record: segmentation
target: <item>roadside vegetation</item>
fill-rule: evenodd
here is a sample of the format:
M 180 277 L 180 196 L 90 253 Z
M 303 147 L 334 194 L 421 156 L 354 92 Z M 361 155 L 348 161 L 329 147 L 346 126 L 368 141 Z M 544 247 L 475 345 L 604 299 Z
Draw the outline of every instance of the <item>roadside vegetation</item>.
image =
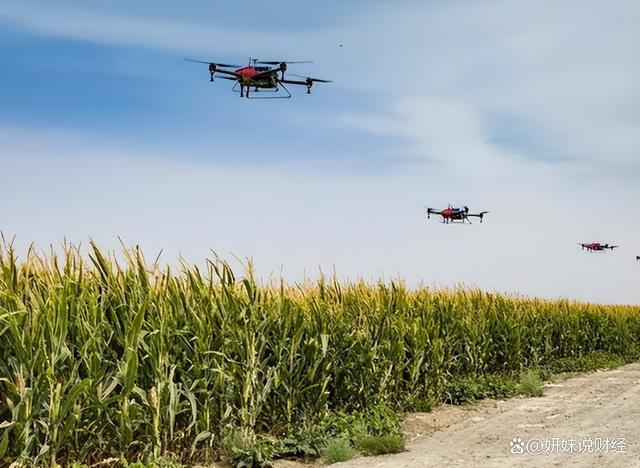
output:
M 404 450 L 399 417 L 403 411 L 425 411 L 440 402 L 462 404 L 482 398 L 538 393 L 541 381 L 556 372 L 578 371 L 623 364 L 640 356 L 640 314 L 637 307 L 593 305 L 562 300 L 550 301 L 483 292 L 473 289 L 433 290 L 424 287 L 409 289 L 399 282 L 368 284 L 361 282 L 345 284 L 325 279 L 301 285 L 259 284 L 253 277 L 250 264 L 241 277 L 219 258 L 208 261 L 205 270 L 185 265 L 178 270 L 147 263 L 138 249 L 126 251 L 120 264 L 93 244 L 86 257 L 70 246 L 62 256 L 40 257 L 33 251 L 19 262 L 9 244 L 0 246 L 0 466 L 17 461 L 26 466 L 89 465 L 106 460 L 137 466 L 178 466 L 182 464 L 207 464 L 221 460 L 236 466 L 265 466 L 270 459 L 286 457 L 323 457 L 328 463 L 359 453 L 376 454 Z

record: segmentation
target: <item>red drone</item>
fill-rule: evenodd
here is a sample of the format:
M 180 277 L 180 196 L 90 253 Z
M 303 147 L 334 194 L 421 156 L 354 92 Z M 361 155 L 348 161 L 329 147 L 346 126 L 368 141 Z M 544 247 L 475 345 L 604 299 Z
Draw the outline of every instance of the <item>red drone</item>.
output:
M 288 64 L 313 63 L 309 61 L 260 61 L 256 59 L 250 59 L 247 66 L 236 65 L 189 59 L 184 59 L 188 61 L 207 64 L 210 75 L 210 82 L 214 82 L 214 75 L 219 72 L 219 78 L 236 82 L 232 90 L 237 93 L 239 88 L 240 97 L 259 99 L 291 98 L 291 94 L 284 84 L 307 86 L 307 94 L 311 93 L 311 88 L 315 82 L 327 83 L 332 81 L 292 74 L 302 80 L 291 80 L 285 79 L 285 73 Z M 286 95 L 272 96 L 250 96 L 251 88 L 255 92 L 279 93 L 282 89 Z
M 616 245 L 602 244 L 601 244 L 597 242 L 593 243 L 580 243 L 577 245 L 581 245 L 582 249 L 585 250 L 592 252 L 595 251 L 603 251 L 607 249 L 614 250 L 612 249 L 620 247 Z
M 431 214 L 441 215 L 443 223 L 451 223 L 458 222 L 463 223 L 467 222 L 471 225 L 470 217 L 478 217 L 481 223 L 485 214 L 489 213 L 489 211 L 483 211 L 479 213 L 469 213 L 469 207 L 465 206 L 461 208 L 456 208 L 450 205 L 446 209 L 438 210 L 427 207 L 427 216 L 429 219 Z

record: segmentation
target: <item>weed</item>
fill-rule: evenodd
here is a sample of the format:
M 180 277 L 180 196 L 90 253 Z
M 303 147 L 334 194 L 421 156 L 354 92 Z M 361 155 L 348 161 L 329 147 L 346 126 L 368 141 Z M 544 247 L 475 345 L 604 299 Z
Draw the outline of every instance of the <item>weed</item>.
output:
M 529 370 L 521 375 L 518 387 L 518 392 L 519 394 L 531 397 L 538 397 L 543 395 L 542 385 L 542 381 L 538 373 L 534 370 Z
M 330 464 L 350 460 L 355 455 L 355 451 L 347 439 L 339 437 L 340 438 L 335 438 L 329 439 L 323 453 L 324 460 L 326 464 Z
M 376 436 L 367 435 L 357 438 L 357 448 L 367 455 L 378 455 L 390 453 L 398 453 L 404 451 L 404 438 L 398 434 L 386 434 L 388 435 Z

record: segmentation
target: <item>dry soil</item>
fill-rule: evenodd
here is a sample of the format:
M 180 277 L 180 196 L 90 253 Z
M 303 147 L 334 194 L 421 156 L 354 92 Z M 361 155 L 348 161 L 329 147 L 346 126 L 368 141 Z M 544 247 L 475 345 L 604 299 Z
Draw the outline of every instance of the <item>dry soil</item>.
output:
M 337 468 L 468 467 L 553 466 L 586 467 L 640 467 L 640 362 L 615 369 L 564 377 L 545 385 L 544 396 L 535 398 L 514 398 L 506 400 L 485 400 L 468 407 L 441 406 L 428 413 L 407 414 L 404 424 L 407 451 L 399 454 L 359 458 L 331 466 Z M 276 466 L 280 468 L 305 466 L 294 462 L 280 462 Z

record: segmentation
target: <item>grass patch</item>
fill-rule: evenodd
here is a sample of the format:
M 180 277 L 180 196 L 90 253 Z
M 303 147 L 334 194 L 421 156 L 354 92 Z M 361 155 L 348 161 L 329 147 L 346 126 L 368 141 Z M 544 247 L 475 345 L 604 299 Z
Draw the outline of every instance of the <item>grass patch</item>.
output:
M 478 376 L 453 379 L 445 388 L 444 395 L 444 402 L 450 404 L 459 405 L 468 404 L 478 400 L 489 398 L 501 399 L 513 396 L 516 392 L 516 387 L 515 382 L 511 378 L 494 374 L 483 376 Z
M 596 351 L 574 358 L 564 358 L 558 359 L 549 364 L 547 367 L 552 373 L 575 372 L 583 372 L 619 367 L 638 358 L 633 352 L 628 356 L 624 356 L 610 352 Z
M 330 464 L 350 460 L 356 453 L 347 438 L 337 437 L 328 440 L 327 444 L 324 450 L 324 460 L 326 464 Z
M 529 369 L 520 374 L 519 378 L 515 378 L 508 375 L 492 374 L 476 376 L 470 376 L 454 378 L 445 385 L 442 401 L 449 404 L 460 405 L 470 404 L 475 401 L 488 398 L 497 399 L 509 398 L 517 394 L 529 396 L 543 396 L 542 386 L 544 381 L 548 381 L 556 374 L 571 372 L 585 372 L 618 367 L 634 361 L 640 357 L 636 351 L 632 350 L 624 355 L 601 351 L 594 351 L 578 357 L 560 358 L 542 367 Z
M 365 435 L 357 439 L 357 446 L 360 451 L 367 455 L 378 455 L 392 453 L 398 453 L 404 451 L 405 447 L 403 435 L 395 434 L 386 434 L 388 435 L 378 436 Z
M 316 429 L 311 431 L 302 431 L 289 437 L 283 438 L 271 438 L 270 440 L 272 447 L 272 459 L 310 459 L 320 457 L 322 447 L 326 444 L 327 436 Z
M 429 412 L 439 403 L 437 399 L 433 397 L 411 397 L 400 403 L 400 409 L 404 412 Z
M 401 415 L 390 407 L 386 405 L 378 405 L 366 411 L 354 412 L 337 411 L 331 414 L 321 426 L 323 431 L 328 437 L 342 437 L 354 442 L 359 438 L 366 435 L 377 436 L 382 436 L 390 434 L 394 434 L 401 435 Z
M 534 370 L 529 370 L 521 375 L 519 383 L 517 389 L 517 393 L 523 395 L 531 397 L 538 397 L 543 395 L 542 380 L 538 372 Z

